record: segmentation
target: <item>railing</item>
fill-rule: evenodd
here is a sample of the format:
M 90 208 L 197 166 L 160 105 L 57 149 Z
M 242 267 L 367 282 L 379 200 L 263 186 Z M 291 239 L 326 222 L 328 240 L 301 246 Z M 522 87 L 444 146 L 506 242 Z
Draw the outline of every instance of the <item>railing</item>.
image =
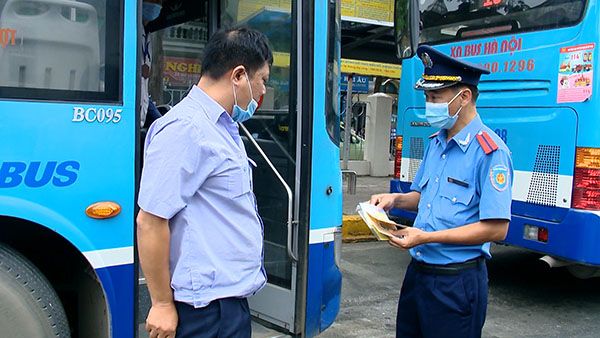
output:
M 347 193 L 350 194 L 354 195 L 356 192 L 356 179 L 357 175 L 355 171 L 349 170 L 342 170 L 342 176 L 343 180 L 347 182 Z

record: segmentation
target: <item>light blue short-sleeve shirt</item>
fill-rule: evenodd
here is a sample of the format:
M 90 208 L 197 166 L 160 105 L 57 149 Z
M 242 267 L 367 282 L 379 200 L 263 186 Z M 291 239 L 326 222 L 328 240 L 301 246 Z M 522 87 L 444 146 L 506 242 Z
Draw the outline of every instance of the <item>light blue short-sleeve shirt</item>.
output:
M 441 130 L 430 142 L 410 189 L 421 193 L 417 215 L 414 226 L 424 231 L 435 231 L 449 229 L 489 219 L 511 219 L 513 168 L 509 150 L 505 144 L 493 131 L 483 124 L 478 114 L 472 121 L 450 140 L 446 141 L 447 135 L 446 130 Z M 438 243 L 428 243 L 414 247 L 408 251 L 417 260 L 432 264 L 460 263 L 481 256 L 490 257 L 490 242 L 479 245 L 458 245 Z M 499 148 L 487 155 L 475 137 L 482 132 L 487 133 Z
M 262 222 L 257 212 L 256 199 L 252 191 L 252 170 L 237 125 L 220 105 L 195 85 L 184 99 L 150 127 L 146 138 L 144 160 L 138 203 L 144 211 L 169 220 L 171 240 L 170 245 L 170 262 L 171 284 L 175 300 L 199 307 L 204 307 L 214 300 L 227 297 L 246 297 L 255 293 L 266 284 L 266 276 L 263 265 L 263 231 Z

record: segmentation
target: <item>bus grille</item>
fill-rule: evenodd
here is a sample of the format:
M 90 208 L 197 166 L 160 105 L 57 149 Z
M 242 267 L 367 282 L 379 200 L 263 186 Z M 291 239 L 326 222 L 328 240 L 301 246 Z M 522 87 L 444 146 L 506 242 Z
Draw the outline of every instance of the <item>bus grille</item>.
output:
M 409 172 L 409 176 L 408 180 L 413 183 L 417 171 L 422 161 L 424 154 L 424 142 L 423 138 L 417 137 L 410 137 L 410 151 Z
M 532 177 L 527 195 L 527 202 L 537 204 L 549 206 L 556 206 L 556 201 L 559 173 L 560 146 L 539 145 L 536 156 Z

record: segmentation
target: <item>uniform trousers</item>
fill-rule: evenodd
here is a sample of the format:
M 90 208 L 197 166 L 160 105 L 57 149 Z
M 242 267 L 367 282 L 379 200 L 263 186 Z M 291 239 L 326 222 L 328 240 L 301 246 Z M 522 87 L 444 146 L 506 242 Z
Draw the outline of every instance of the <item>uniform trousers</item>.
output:
M 223 298 L 211 302 L 206 307 L 196 308 L 188 304 L 180 302 L 175 302 L 179 320 L 176 332 L 176 338 L 250 338 L 252 333 L 250 312 L 248 302 L 246 298 Z
M 398 305 L 396 325 L 396 337 L 429 337 L 441 338 L 445 337 L 462 338 L 480 337 L 485 320 L 486 315 L 488 292 L 488 284 L 487 269 L 483 257 L 470 262 L 468 267 L 449 268 L 442 266 L 424 265 L 414 260 L 409 264 L 402 287 Z

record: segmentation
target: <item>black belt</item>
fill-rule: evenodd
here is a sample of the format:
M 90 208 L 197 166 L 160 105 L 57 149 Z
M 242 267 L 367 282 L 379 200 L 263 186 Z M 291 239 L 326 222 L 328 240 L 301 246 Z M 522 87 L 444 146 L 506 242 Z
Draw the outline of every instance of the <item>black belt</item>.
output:
M 484 262 L 483 256 L 460 263 L 453 263 L 444 265 L 430 264 L 418 261 L 413 258 L 411 262 L 418 271 L 432 274 L 449 275 L 455 275 L 465 270 L 475 268 L 479 266 Z

